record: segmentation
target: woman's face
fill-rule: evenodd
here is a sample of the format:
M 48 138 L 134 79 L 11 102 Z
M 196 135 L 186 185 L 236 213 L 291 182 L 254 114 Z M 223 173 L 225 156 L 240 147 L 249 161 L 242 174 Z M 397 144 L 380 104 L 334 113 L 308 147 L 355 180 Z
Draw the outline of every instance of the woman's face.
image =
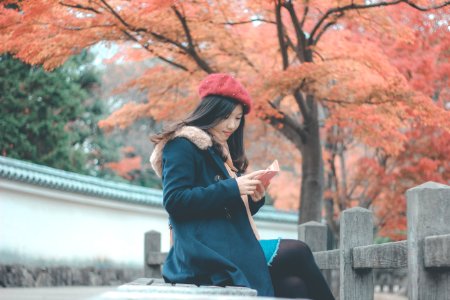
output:
M 212 135 L 220 142 L 226 142 L 231 135 L 239 127 L 241 120 L 243 116 L 243 109 L 242 105 L 237 105 L 230 115 L 230 116 L 223 120 L 215 126 L 209 130 Z

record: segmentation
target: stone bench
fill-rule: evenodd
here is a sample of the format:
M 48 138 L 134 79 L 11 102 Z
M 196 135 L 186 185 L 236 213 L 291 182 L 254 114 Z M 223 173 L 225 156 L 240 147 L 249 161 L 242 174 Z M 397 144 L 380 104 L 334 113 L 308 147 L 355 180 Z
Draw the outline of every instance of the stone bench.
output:
M 244 287 L 228 286 L 224 287 L 212 286 L 198 286 L 191 284 L 175 284 L 165 283 L 161 278 L 140 278 L 132 282 L 119 286 L 116 291 L 107 292 L 94 300 L 107 300 L 111 299 L 120 300 L 132 299 L 142 300 L 146 299 L 159 300 L 177 299 L 190 300 L 241 300 L 254 298 L 258 295 L 256 290 Z M 270 300 L 279 300 L 284 298 L 261 297 L 256 297 Z
M 242 287 L 226 286 L 228 287 L 208 286 L 198 286 L 191 284 L 175 284 L 165 283 L 163 279 L 157 278 L 140 278 L 132 282 L 119 286 L 116 291 L 103 294 L 101 299 L 182 299 L 211 299 L 211 296 L 238 296 L 243 298 L 256 297 L 257 291 L 253 289 Z
M 132 292 L 142 292 L 156 294 L 174 293 L 188 295 L 190 294 L 195 295 L 227 295 L 253 297 L 257 297 L 257 292 L 256 290 L 244 287 L 229 286 L 225 287 L 211 286 L 197 286 L 193 284 L 177 284 L 165 283 L 163 279 L 147 278 L 141 278 L 117 288 L 119 291 Z

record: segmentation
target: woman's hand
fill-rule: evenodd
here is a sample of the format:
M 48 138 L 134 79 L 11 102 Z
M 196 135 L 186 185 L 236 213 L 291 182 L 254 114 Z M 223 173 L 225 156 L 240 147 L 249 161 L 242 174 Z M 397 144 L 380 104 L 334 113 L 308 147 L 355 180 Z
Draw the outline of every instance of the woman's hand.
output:
M 258 202 L 259 201 L 264 197 L 265 193 L 267 187 L 262 183 L 260 183 L 257 187 L 254 193 L 251 198 L 254 202 Z
M 236 179 L 239 188 L 240 194 L 241 195 L 254 195 L 255 191 L 257 190 L 258 186 L 262 184 L 260 180 L 254 179 L 259 175 L 260 175 L 266 171 L 262 170 L 259 170 L 261 171 L 256 171 L 246 175 L 238 177 Z

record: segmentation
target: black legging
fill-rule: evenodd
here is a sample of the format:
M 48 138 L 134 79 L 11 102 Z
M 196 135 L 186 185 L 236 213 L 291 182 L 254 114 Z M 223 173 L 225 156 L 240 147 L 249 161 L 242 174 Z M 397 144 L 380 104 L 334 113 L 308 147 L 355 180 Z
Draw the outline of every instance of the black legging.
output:
M 315 262 L 313 255 L 309 247 L 303 242 L 298 240 L 282 239 L 276 256 L 273 260 L 269 269 L 273 284 L 276 297 L 293 298 L 310 298 L 316 300 L 325 300 L 334 299 L 329 287 L 322 274 Z

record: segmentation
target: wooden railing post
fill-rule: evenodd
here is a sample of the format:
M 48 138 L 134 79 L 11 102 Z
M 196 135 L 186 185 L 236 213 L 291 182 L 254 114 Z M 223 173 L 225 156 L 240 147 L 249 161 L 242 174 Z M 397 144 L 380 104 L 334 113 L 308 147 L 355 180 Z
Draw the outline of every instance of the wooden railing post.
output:
M 425 299 L 429 300 L 450 299 L 450 277 L 448 272 L 434 272 L 425 268 L 424 259 L 424 241 L 427 236 L 447 234 L 450 233 L 450 187 L 446 185 L 429 182 L 408 190 L 406 194 L 407 198 L 408 244 L 408 299 L 413 300 Z
M 305 242 L 310 248 L 312 252 L 325 251 L 327 250 L 327 230 L 326 225 L 313 221 L 308 222 L 298 226 L 298 239 Z
M 327 226 L 318 222 L 311 221 L 306 223 L 305 223 L 298 226 L 298 240 L 304 241 L 310 248 L 312 252 L 327 251 Z M 332 270 L 321 270 L 330 288 L 333 284 L 332 279 Z
M 356 207 L 343 211 L 341 216 L 340 231 L 340 300 L 373 300 L 374 294 L 373 273 L 372 269 L 353 269 L 352 262 L 352 248 L 359 246 L 369 245 L 373 243 L 373 221 L 371 211 L 360 207 Z
M 144 273 L 145 277 L 150 278 L 161 278 L 161 264 L 150 265 L 148 262 L 149 256 L 151 253 L 161 253 L 161 234 L 157 231 L 152 230 L 145 233 L 144 244 Z

